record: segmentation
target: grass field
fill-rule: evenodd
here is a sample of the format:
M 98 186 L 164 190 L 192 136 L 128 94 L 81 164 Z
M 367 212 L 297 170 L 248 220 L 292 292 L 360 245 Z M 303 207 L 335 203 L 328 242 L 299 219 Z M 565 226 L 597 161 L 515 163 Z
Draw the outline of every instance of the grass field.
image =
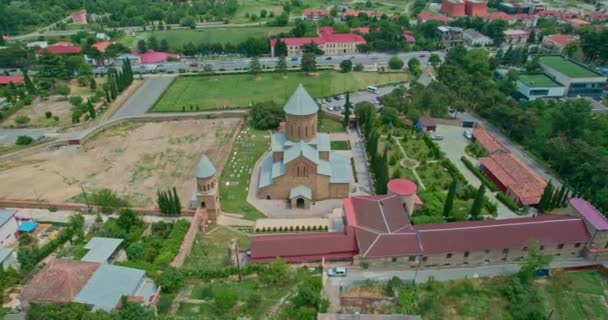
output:
M 155 112 L 162 112 L 181 111 L 184 106 L 188 111 L 190 106 L 198 106 L 200 110 L 208 110 L 228 108 L 241 108 L 248 107 L 253 103 L 269 101 L 273 100 L 283 105 L 300 82 L 314 98 L 318 98 L 350 91 L 362 90 L 369 85 L 378 85 L 409 80 L 406 73 L 366 73 L 360 72 L 342 73 L 330 71 L 324 71 L 315 76 L 308 76 L 302 72 L 291 73 L 285 78 L 276 73 L 264 74 L 258 79 L 254 80 L 253 76 L 249 74 L 201 76 L 193 77 L 180 77 L 175 80 L 151 110 Z
M 547 307 L 554 311 L 552 319 L 561 319 L 565 320 L 574 319 L 608 319 L 608 309 L 606 304 L 608 285 L 608 279 L 596 271 L 580 271 L 582 272 L 561 273 L 555 274 L 551 277 L 551 281 L 546 285 L 541 287 L 546 303 Z
M 569 60 L 567 60 L 559 56 L 544 56 L 540 58 L 540 63 L 545 64 L 550 67 L 569 77 L 574 78 L 596 77 L 600 76 L 599 74 L 590 69 L 577 64 Z
M 193 246 L 193 249 L 183 265 L 183 269 L 211 270 L 215 270 L 229 265 L 228 248 L 230 243 L 234 238 L 238 243 L 239 249 L 249 248 L 250 244 L 250 240 L 249 236 L 241 232 L 222 226 L 210 225 L 207 233 L 198 233 L 197 240 L 198 245 Z
M 251 37 L 256 38 L 265 38 L 272 34 L 289 31 L 289 27 L 249 27 L 245 28 L 212 28 L 196 30 L 178 30 L 150 31 L 138 33 L 133 36 L 125 36 L 118 41 L 130 48 L 136 48 L 138 40 L 147 39 L 153 35 L 160 41 L 165 38 L 168 42 L 171 50 L 181 49 L 186 44 L 191 42 L 195 45 L 202 43 L 218 43 L 227 44 L 225 43 L 237 44 Z
M 318 131 L 324 133 L 341 133 L 345 132 L 345 129 L 341 122 L 338 121 L 331 118 L 321 118 L 320 123 Z
M 270 136 L 268 131 L 253 129 L 247 125 L 240 133 L 235 142 L 232 152 L 220 178 L 220 199 L 222 210 L 230 213 L 243 214 L 246 219 L 254 220 L 264 216 L 257 209 L 247 202 L 248 189 L 251 176 L 257 174 L 253 169 L 256 162 L 264 153 L 269 147 L 269 142 Z
M 331 150 L 351 150 L 350 145 L 348 141 L 331 141 Z

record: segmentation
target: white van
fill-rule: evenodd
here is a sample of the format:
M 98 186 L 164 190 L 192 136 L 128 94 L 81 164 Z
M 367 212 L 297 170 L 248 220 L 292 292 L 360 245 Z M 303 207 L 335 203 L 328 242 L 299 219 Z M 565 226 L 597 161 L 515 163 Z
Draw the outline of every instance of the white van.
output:
M 330 277 L 346 277 L 347 273 L 347 271 L 345 267 L 335 267 L 327 270 L 327 275 Z
M 377 87 L 372 86 L 368 86 L 367 89 L 367 91 L 371 93 L 376 94 L 380 91 L 379 90 Z

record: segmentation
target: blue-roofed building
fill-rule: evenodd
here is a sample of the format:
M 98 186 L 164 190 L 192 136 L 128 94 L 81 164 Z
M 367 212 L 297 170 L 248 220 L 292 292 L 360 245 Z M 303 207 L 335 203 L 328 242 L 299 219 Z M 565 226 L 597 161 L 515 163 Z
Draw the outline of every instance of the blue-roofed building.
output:
M 10 244 L 16 240 L 16 236 L 18 231 L 18 226 L 17 222 L 15 218 L 16 211 L 12 210 L 0 209 L 0 247 L 4 247 Z
M 124 239 L 98 237 L 94 237 L 83 247 L 89 250 L 85 256 L 80 260 L 83 261 L 103 263 L 111 263 L 114 256 L 123 240 Z
M 125 296 L 131 300 L 140 301 L 145 305 L 150 303 L 154 299 L 157 289 L 153 282 L 145 276 L 145 271 L 131 268 L 107 264 L 101 264 L 88 281 L 72 301 L 76 302 L 91 305 L 93 311 L 98 310 L 112 311 L 118 306 L 123 296 Z
M 19 225 L 18 230 L 19 232 L 28 233 L 32 232 L 37 228 L 38 224 L 37 222 L 30 220 L 28 221 L 23 222 Z
M 319 108 L 314 100 L 300 84 L 283 108 L 286 114 L 285 131 L 274 133 L 271 138 L 271 152 L 262 159 L 258 183 L 258 193 L 261 198 L 268 199 L 282 199 L 289 200 L 293 208 L 309 208 L 311 202 L 333 198 L 343 198 L 349 196 L 350 184 L 353 179 L 350 158 L 342 153 L 331 151 L 330 134 L 317 132 L 317 113 Z

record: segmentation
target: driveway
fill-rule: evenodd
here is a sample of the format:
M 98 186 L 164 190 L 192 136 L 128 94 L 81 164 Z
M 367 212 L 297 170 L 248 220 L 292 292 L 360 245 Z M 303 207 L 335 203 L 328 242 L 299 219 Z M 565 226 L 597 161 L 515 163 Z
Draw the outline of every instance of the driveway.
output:
M 473 186 L 477 188 L 481 185 L 481 181 L 467 168 L 461 160 L 462 156 L 467 157 L 473 164 L 477 163 L 477 160 L 467 155 L 465 151 L 466 146 L 471 142 L 463 136 L 464 128 L 456 126 L 438 125 L 437 128 L 436 134 L 444 136 L 444 140 L 436 141 L 440 148 L 446 155 L 447 158 L 451 160 L 469 183 Z M 506 207 L 506 206 L 496 199 L 495 193 L 491 193 L 490 190 L 486 189 L 486 196 L 497 205 L 497 219 L 518 218 L 519 216 Z
M 110 117 L 110 120 L 116 119 L 129 116 L 133 116 L 145 114 L 149 110 L 168 87 L 174 79 L 173 77 L 155 77 L 153 78 L 147 78 L 138 90 L 121 106 L 119 110 Z
M 14 143 L 17 139 L 18 136 L 26 136 L 37 137 L 42 135 L 47 136 L 52 136 L 56 129 L 54 128 L 42 128 L 38 129 L 34 128 L 18 128 L 14 129 L 8 128 L 0 128 L 0 142 L 10 143 Z

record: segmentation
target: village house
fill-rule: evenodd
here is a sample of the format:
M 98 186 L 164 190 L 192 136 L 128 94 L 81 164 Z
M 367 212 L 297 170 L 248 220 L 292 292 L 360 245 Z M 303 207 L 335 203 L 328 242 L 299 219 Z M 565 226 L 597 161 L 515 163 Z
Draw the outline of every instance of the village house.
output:
M 321 9 L 304 9 L 302 13 L 302 20 L 318 21 L 328 16 L 329 15 L 329 11 Z
M 78 10 L 80 11 L 73 12 L 70 16 L 73 24 L 87 24 L 87 14 L 86 10 Z

